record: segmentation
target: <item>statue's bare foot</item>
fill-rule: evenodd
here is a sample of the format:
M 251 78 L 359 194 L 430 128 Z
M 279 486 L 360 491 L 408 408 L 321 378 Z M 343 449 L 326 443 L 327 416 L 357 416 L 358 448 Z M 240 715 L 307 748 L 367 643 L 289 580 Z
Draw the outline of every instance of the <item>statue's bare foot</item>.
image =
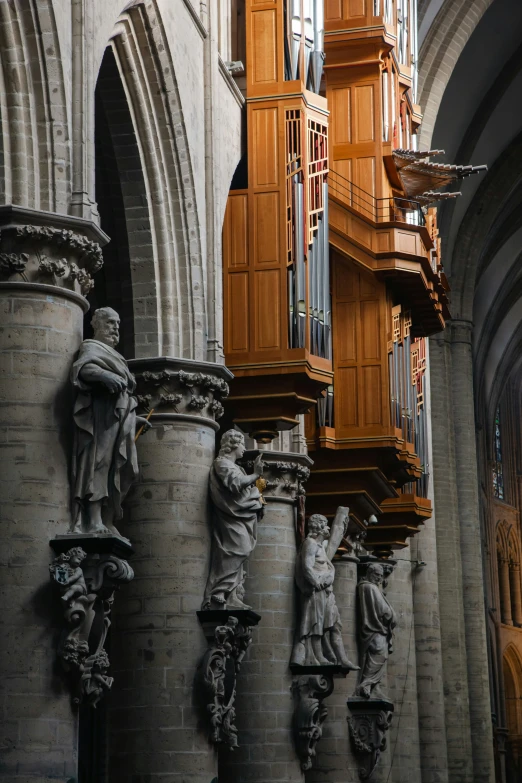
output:
M 212 601 L 216 603 L 221 605 L 225 605 L 226 604 L 226 600 L 225 595 L 223 592 L 219 592 L 212 595 Z

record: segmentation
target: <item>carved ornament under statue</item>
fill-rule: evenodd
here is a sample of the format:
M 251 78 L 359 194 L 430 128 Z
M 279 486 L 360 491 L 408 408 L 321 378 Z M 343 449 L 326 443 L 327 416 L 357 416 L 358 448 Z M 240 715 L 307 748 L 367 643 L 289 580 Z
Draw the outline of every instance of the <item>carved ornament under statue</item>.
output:
M 245 451 L 244 435 L 236 430 L 228 430 L 222 437 L 220 451 L 212 466 L 210 476 L 210 496 L 212 504 L 212 538 L 210 571 L 205 591 L 202 609 L 251 609 L 243 601 L 245 576 L 244 565 L 255 547 L 257 539 L 257 526 L 263 507 L 260 491 L 254 484 L 263 476 L 263 463 L 260 454 L 255 460 L 253 473 L 248 475 L 238 463 Z
M 95 706 L 112 685 L 114 679 L 107 674 L 110 664 L 104 645 L 110 624 L 110 615 L 116 589 L 122 584 L 132 580 L 134 573 L 128 562 L 112 554 L 87 553 L 80 547 L 74 547 L 59 553 L 49 567 L 51 578 L 61 593 L 65 624 L 57 654 L 65 671 L 69 673 L 72 682 L 73 700 L 76 704 L 84 702 Z M 64 547 L 64 541 L 58 539 L 50 543 L 56 547 Z
M 295 578 L 299 593 L 300 619 L 291 658 L 291 667 L 296 673 L 300 667 L 326 667 L 337 666 L 346 671 L 359 669 L 347 657 L 342 638 L 342 625 L 333 590 L 335 570 L 332 560 L 348 528 L 349 510 L 339 506 L 330 530 L 326 517 L 318 514 L 312 515 L 308 522 L 308 533 L 299 550 L 296 561 Z
M 119 341 L 119 316 L 112 308 L 100 308 L 94 312 L 92 319 L 94 337 L 83 341 L 77 359 L 72 367 L 71 380 L 76 392 L 74 407 L 74 441 L 72 467 L 73 491 L 73 520 L 70 532 L 77 534 L 121 536 L 114 524 L 122 517 L 122 503 L 138 474 L 138 467 L 135 440 L 137 430 L 150 428 L 149 422 L 136 414 L 137 401 L 134 395 L 136 384 L 124 358 L 114 349 Z
M 198 616 L 206 634 L 209 644 L 200 667 L 200 675 L 205 694 L 206 709 L 209 719 L 209 740 L 214 744 L 224 744 L 232 749 L 238 747 L 238 732 L 235 723 L 235 706 L 237 677 L 243 659 L 252 641 L 252 626 L 258 623 L 260 616 L 253 612 L 240 610 L 234 613 L 219 610 L 198 611 Z

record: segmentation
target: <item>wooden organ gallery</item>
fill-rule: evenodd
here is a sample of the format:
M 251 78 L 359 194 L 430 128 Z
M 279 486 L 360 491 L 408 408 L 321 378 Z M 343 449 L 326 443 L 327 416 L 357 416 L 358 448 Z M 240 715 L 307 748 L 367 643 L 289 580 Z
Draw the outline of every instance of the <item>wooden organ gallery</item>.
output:
M 365 547 L 382 558 L 403 547 L 432 512 L 428 492 L 429 460 L 425 403 L 426 337 L 443 330 L 448 316 L 448 287 L 442 265 L 435 202 L 460 195 L 440 189 L 485 167 L 439 164 L 428 159 L 441 151 L 416 151 L 416 134 L 421 120 L 420 107 L 415 104 L 416 70 L 416 3 L 412 0 L 325 0 L 324 12 L 320 0 L 246 0 L 246 154 L 229 194 L 223 233 L 225 360 L 235 377 L 227 410 L 233 423 L 259 442 L 267 444 L 281 431 L 297 427 L 299 414 L 306 414 L 306 445 L 314 462 L 307 488 L 307 513 L 324 512 L 331 520 L 338 505 L 350 506 L 352 530 L 365 536 Z

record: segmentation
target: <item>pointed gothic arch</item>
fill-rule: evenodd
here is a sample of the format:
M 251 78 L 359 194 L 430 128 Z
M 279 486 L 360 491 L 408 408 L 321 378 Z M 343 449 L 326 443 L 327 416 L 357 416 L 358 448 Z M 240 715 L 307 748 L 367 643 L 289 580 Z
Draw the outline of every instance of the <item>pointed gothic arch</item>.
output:
M 134 329 L 136 336 L 135 355 L 139 357 L 166 355 L 206 360 L 206 280 L 191 158 L 174 70 L 157 5 L 154 1 L 132 0 L 120 16 L 110 39 L 110 46 L 125 95 L 141 166 L 140 181 L 144 190 L 138 194 L 147 206 L 146 225 L 150 234 L 149 247 L 151 252 L 138 258 L 131 253 L 130 262 L 133 297 L 141 309 L 134 314 Z M 123 162 L 116 144 L 115 150 L 121 166 Z M 133 218 L 126 209 L 127 226 Z

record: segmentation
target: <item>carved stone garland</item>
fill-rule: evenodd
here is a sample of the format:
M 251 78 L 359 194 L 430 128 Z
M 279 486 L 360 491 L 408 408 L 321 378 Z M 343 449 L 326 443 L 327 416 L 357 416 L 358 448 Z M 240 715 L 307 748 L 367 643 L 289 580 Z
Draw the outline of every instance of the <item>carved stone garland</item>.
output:
M 294 715 L 294 733 L 297 752 L 301 762 L 301 770 L 306 771 L 311 768 L 316 754 L 316 746 L 322 736 L 322 728 L 328 712 L 323 700 L 333 692 L 334 687 L 333 676 L 318 674 L 298 677 L 293 680 L 292 687 L 295 702 Z
M 64 536 L 50 543 L 57 550 L 62 550 L 49 566 L 51 579 L 59 590 L 64 611 L 65 626 L 57 653 L 63 667 L 70 677 L 72 688 L 73 703 L 78 704 L 84 702 L 95 706 L 112 686 L 113 678 L 108 676 L 110 662 L 104 646 L 110 623 L 110 617 L 115 591 L 123 584 L 130 582 L 135 574 L 127 561 L 111 553 L 87 553 L 80 545 L 64 551 Z M 76 539 L 84 543 L 91 548 L 95 539 Z M 115 545 L 121 549 L 123 543 L 117 540 Z M 106 544 L 110 545 L 111 539 L 106 539 Z
M 217 420 L 223 416 L 224 410 L 222 402 L 228 397 L 229 389 L 227 382 L 222 378 L 206 372 L 190 372 L 183 369 L 164 369 L 139 371 L 136 361 L 129 364 L 135 375 L 138 386 L 137 398 L 141 409 L 146 412 L 153 409 L 155 413 L 172 413 L 189 415 L 204 416 Z M 175 359 L 170 363 L 174 365 Z
M 360 760 L 359 777 L 361 781 L 369 780 L 377 765 L 381 753 L 385 750 L 387 742 L 386 734 L 391 725 L 394 707 L 392 703 L 384 700 L 375 700 L 363 701 L 350 698 L 347 703 L 352 715 L 347 718 L 350 736 L 354 753 Z
M 69 229 L 13 223 L 2 228 L 0 232 L 0 280 L 15 281 L 21 278 L 24 282 L 57 285 L 61 287 L 87 295 L 94 286 L 92 277 L 103 265 L 102 251 L 100 245 Z
M 235 720 L 236 679 L 243 659 L 252 641 L 252 627 L 259 622 L 260 616 L 254 612 L 246 610 L 229 611 L 225 610 L 204 610 L 197 613 L 206 635 L 209 645 L 200 666 L 200 677 L 207 713 L 210 721 L 209 740 L 214 744 L 223 744 L 232 749 L 238 746 L 238 733 Z

